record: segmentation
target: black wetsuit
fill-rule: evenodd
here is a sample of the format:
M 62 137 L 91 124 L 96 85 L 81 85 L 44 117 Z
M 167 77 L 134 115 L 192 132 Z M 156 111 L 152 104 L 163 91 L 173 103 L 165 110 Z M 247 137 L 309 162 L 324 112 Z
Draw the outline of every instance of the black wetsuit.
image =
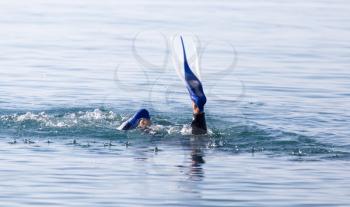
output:
M 205 117 L 205 113 L 203 112 L 204 113 L 193 114 L 193 120 L 191 124 L 192 130 L 192 134 L 196 135 L 205 134 L 207 133 L 207 129 Z

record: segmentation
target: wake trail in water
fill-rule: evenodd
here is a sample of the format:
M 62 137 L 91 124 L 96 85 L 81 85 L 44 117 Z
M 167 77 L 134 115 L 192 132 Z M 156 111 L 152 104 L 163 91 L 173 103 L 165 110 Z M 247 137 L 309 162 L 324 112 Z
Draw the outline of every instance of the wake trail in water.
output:
M 152 118 L 153 125 L 149 129 L 145 130 L 120 131 L 116 129 L 122 122 L 129 118 L 130 114 L 117 112 L 103 108 L 92 109 L 76 108 L 70 109 L 62 109 L 43 111 L 19 112 L 3 112 L 0 116 L 0 135 L 4 140 L 15 139 L 25 139 L 48 140 L 52 139 L 61 140 L 71 139 L 78 140 L 111 140 L 119 142 L 132 141 L 147 145 L 156 142 L 174 144 L 182 144 L 191 139 L 197 139 L 201 140 L 201 144 L 204 148 L 223 151 L 231 153 L 240 153 L 244 152 L 255 153 L 264 153 L 272 156 L 289 155 L 299 157 L 306 157 L 318 159 L 346 159 L 350 158 L 350 153 L 344 147 L 340 146 L 325 144 L 318 142 L 316 138 L 289 132 L 272 129 L 252 123 L 248 125 L 242 125 L 217 119 L 208 119 L 208 126 L 215 126 L 209 129 L 208 135 L 202 136 L 192 136 L 189 121 L 181 117 L 177 120 L 171 120 L 167 117 L 161 114 L 155 114 Z

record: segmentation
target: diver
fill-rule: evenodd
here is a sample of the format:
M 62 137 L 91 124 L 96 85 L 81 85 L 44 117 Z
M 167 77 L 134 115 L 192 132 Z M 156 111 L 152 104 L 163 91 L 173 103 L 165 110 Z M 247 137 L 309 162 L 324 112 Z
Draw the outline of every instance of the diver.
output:
M 148 127 L 152 124 L 151 119 L 151 117 L 149 113 L 146 109 L 141 109 L 135 113 L 131 118 L 126 121 L 117 129 L 122 130 L 129 130 L 133 129 L 138 128 L 144 129 Z M 207 129 L 205 115 L 204 111 L 201 111 L 197 105 L 193 102 L 192 101 L 193 109 L 193 119 L 191 125 L 192 130 L 192 134 L 197 135 L 205 134 L 207 133 Z
M 192 130 L 192 134 L 196 135 L 207 134 L 207 128 L 204 109 L 204 105 L 206 104 L 206 97 L 204 93 L 202 84 L 200 81 L 192 71 L 188 63 L 185 50 L 184 43 L 181 36 L 181 41 L 182 45 L 184 61 L 184 69 L 185 83 L 191 99 L 192 101 L 193 115 L 193 119 L 191 125 Z M 136 112 L 133 116 L 122 124 L 118 129 L 123 130 L 128 130 L 138 128 L 136 127 L 142 128 L 146 128 L 151 125 L 151 118 L 149 112 L 145 109 L 141 109 Z

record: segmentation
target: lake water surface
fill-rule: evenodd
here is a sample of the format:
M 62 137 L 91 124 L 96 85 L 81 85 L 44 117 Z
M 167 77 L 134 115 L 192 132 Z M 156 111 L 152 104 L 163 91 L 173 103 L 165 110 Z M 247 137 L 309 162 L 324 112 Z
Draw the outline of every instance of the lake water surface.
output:
M 279 1 L 275 0 L 261 1 L 143 1 L 81 0 L 75 1 L 5 0 L 0 3 L 0 206 L 241 206 L 350 206 L 350 109 L 350 2 L 343 0 Z M 206 110 L 209 135 L 193 137 L 189 132 L 189 124 L 192 118 L 190 101 L 186 90 L 173 68 L 170 51 L 172 35 L 195 36 L 200 57 L 199 61 L 204 87 L 208 100 Z M 150 110 L 154 126 L 147 132 L 136 130 L 122 133 L 115 128 L 142 106 Z

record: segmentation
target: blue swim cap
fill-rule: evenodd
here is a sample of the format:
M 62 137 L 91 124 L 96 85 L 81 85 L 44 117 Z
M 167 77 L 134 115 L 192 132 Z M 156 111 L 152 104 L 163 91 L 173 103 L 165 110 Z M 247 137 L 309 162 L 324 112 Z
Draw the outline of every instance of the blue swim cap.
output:
M 144 118 L 146 119 L 150 119 L 150 117 L 149 112 L 145 109 L 140 109 L 140 110 L 136 112 L 133 116 L 122 124 L 118 129 L 125 130 L 135 129 L 138 125 L 140 121 L 140 119 Z
M 203 90 L 203 87 L 200 81 L 195 75 L 192 71 L 188 64 L 184 44 L 182 37 L 181 36 L 181 41 L 183 50 L 184 60 L 184 72 L 185 76 L 186 86 L 189 92 L 191 100 L 196 104 L 201 112 L 204 110 L 204 106 L 206 102 L 206 97 Z

